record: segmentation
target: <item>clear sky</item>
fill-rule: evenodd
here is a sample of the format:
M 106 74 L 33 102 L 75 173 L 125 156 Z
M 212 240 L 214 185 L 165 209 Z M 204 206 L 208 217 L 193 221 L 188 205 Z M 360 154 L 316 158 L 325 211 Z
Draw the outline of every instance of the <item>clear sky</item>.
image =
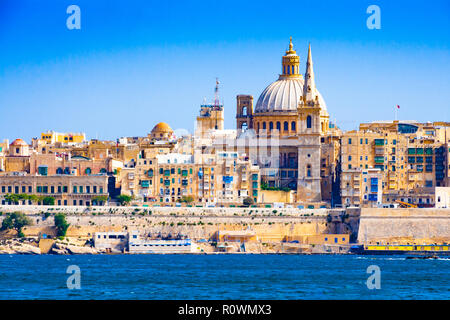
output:
M 304 74 L 308 42 L 311 43 L 317 86 L 327 103 L 330 116 L 345 130 L 355 129 L 360 122 L 394 119 L 394 105 L 400 105 L 398 119 L 426 121 L 450 120 L 450 4 L 449 0 L 417 1 L 248 1 L 242 0 L 212 1 L 126 1 L 62 0 L 46 1 L 0 0 L 0 139 L 24 138 L 28 141 L 45 130 L 85 132 L 88 138 L 113 139 L 123 136 L 144 136 L 159 122 L 168 122 L 173 129 L 183 128 L 192 132 L 196 115 L 204 98 L 212 102 L 216 76 L 221 83 L 220 94 L 225 106 L 225 128 L 235 128 L 236 94 L 252 94 L 256 100 L 267 85 L 276 80 L 281 70 L 281 59 L 292 35 Z M 373 3 L 381 8 L 381 30 L 368 30 L 366 8 Z M 77 4 L 81 10 L 81 30 L 67 30 L 67 6 Z

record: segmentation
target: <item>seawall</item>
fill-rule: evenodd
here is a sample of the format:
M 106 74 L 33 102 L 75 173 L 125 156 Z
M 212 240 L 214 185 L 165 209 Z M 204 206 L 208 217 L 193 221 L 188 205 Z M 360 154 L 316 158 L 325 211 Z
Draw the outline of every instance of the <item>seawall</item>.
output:
M 358 236 L 358 243 L 396 243 L 400 244 L 415 243 L 419 244 L 426 243 L 450 243 L 450 209 L 426 208 L 402 208 L 392 209 L 370 208 L 361 208 Z

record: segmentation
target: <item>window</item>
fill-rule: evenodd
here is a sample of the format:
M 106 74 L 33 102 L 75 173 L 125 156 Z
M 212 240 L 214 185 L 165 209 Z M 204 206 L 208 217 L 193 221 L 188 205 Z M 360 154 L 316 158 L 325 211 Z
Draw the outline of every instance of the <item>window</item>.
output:
M 306 120 L 307 129 L 308 128 L 312 128 L 312 120 L 311 116 L 308 116 Z
M 292 131 L 296 131 L 296 122 L 294 121 L 292 121 L 291 125 L 291 129 Z
M 269 130 L 272 131 L 273 129 L 273 122 L 270 122 L 269 125 Z
M 352 144 L 352 139 L 350 138 L 348 138 L 348 144 Z
M 263 130 L 266 130 L 266 122 L 263 122 Z
M 287 121 L 285 121 L 284 124 L 284 131 L 288 131 L 289 129 L 289 125 Z
M 282 123 L 278 122 L 276 124 L 276 129 L 279 131 L 281 131 L 281 124 Z
M 91 167 L 90 169 L 89 167 L 85 169 L 85 174 L 90 175 L 91 173 Z

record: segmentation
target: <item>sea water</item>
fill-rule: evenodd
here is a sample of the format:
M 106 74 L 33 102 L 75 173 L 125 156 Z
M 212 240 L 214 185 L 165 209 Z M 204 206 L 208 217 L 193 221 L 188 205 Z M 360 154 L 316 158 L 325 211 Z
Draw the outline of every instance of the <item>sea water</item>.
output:
M 232 254 L 228 255 L 72 255 L 68 256 L 48 255 L 0 255 L 0 299 L 217 299 L 450 299 L 450 260 L 444 259 L 422 260 L 409 260 L 401 256 L 312 255 L 259 255 Z M 371 274 L 367 272 L 371 265 L 379 266 L 379 289 L 368 289 L 367 281 Z M 72 274 L 67 272 L 69 266 L 78 266 L 79 270 L 79 279 L 80 289 L 69 289 L 67 283 Z

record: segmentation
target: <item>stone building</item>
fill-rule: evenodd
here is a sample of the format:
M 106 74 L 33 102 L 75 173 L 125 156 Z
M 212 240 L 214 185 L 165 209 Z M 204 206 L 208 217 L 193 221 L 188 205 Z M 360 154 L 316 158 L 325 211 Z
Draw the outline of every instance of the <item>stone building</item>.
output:
M 340 183 L 341 181 L 341 201 L 344 206 L 375 207 L 379 206 L 382 202 L 382 176 L 381 169 L 375 168 L 364 169 L 358 168 L 353 169 L 343 169 L 341 172 Z
M 220 204 L 226 203 L 233 204 L 241 204 L 245 198 L 252 197 L 254 202 L 258 202 L 259 192 L 259 169 L 251 164 L 247 159 L 239 158 L 237 153 L 227 153 L 223 152 L 216 155 L 209 155 L 209 162 L 204 154 L 202 161 L 194 159 L 194 155 L 173 154 L 173 153 L 157 155 L 151 158 L 140 158 L 134 168 L 124 168 L 120 175 L 122 194 L 133 195 L 143 203 L 152 202 L 171 203 L 180 202 L 190 196 L 195 203 Z
M 386 121 L 361 124 L 359 130 L 346 132 L 342 137 L 341 144 L 342 173 L 346 170 L 376 168 L 380 169 L 382 173 L 383 203 L 389 203 L 400 201 L 425 206 L 432 206 L 434 202 L 435 187 L 445 186 L 447 182 L 449 163 L 447 143 L 450 123 L 419 123 L 415 121 Z
M 100 196 L 108 196 L 108 176 L 104 175 L 79 176 L 65 175 L 44 176 L 40 175 L 11 174 L 0 176 L 0 200 L 3 205 L 7 203 L 4 197 L 7 194 L 22 194 L 54 197 L 56 205 L 84 205 L 89 206 L 95 203 L 95 197 Z M 22 200 L 23 204 L 31 204 L 31 201 Z

